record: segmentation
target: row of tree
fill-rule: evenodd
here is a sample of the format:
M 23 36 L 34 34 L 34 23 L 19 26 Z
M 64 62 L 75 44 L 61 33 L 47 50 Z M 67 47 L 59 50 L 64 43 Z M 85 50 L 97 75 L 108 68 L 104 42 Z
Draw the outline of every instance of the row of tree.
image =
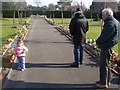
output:
M 77 7 L 81 7 L 84 12 L 85 10 L 86 16 L 92 17 L 90 18 L 94 18 L 95 15 L 92 16 L 92 15 L 90 10 L 86 8 L 84 4 L 81 2 L 73 2 L 73 0 L 59 0 L 56 5 L 55 5 L 51 3 L 47 6 L 43 6 L 40 0 L 35 0 L 35 3 L 37 6 L 28 5 L 28 7 L 26 2 L 25 0 L 21 0 L 24 2 L 18 2 L 18 0 L 14 0 L 14 3 L 13 0 L 10 0 L 10 2 L 3 2 L 2 4 L 3 16 L 8 17 L 6 16 L 11 17 L 13 17 L 13 18 L 17 17 L 22 18 L 22 16 L 27 17 L 25 16 L 29 16 L 29 14 L 44 14 L 50 17 L 51 19 L 51 17 L 53 18 L 57 16 L 62 17 L 62 18 L 67 16 L 71 16 L 73 14 Z M 67 11 L 70 15 L 67 14 L 68 15 L 65 15 L 66 13 Z M 12 13 L 14 14 L 11 16 L 11 13 Z M 92 12 L 94 14 L 96 14 L 96 12 L 94 13 Z M 99 12 L 97 13 L 98 15 L 99 13 Z M 97 14 L 96 17 L 98 16 Z M 13 22 L 14 24 L 14 19 Z M 10 14 L 9 12 L 10 12 L 11 12 Z M 8 12 L 8 15 L 7 14 Z
M 9 0 L 9 2 L 2 2 L 2 9 L 4 10 L 8 9 L 6 10 L 10 9 L 9 10 L 17 9 L 15 10 L 23 9 L 27 8 L 27 4 L 25 0 L 22 0 L 22 2 L 18 2 L 17 0 Z
M 27 4 L 25 0 L 22 0 L 22 2 L 17 1 L 19 0 L 16 0 L 12 1 L 14 0 L 9 0 L 9 2 L 2 2 L 2 9 L 3 11 L 6 10 L 10 11 L 13 10 L 13 27 L 16 27 L 15 23 L 16 11 L 17 11 L 20 25 L 22 21 L 21 22 L 22 18 L 24 9 L 25 11 L 27 7 Z M 5 14 L 7 14 L 6 12 Z M 3 12 L 3 14 L 4 14 L 4 13 Z

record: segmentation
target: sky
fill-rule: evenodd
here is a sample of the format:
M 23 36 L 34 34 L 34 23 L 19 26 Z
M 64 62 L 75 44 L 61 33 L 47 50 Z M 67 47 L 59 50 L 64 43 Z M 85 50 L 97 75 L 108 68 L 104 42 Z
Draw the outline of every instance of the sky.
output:
M 83 2 L 86 7 L 89 8 L 92 3 L 92 0 L 73 0 L 73 2 L 80 2 L 78 3 Z M 41 3 L 41 5 L 47 5 L 51 3 L 56 4 L 58 4 L 56 3 L 60 0 L 39 0 Z M 39 1 L 37 0 L 26 0 L 27 3 L 31 5 L 36 6 L 35 1 Z

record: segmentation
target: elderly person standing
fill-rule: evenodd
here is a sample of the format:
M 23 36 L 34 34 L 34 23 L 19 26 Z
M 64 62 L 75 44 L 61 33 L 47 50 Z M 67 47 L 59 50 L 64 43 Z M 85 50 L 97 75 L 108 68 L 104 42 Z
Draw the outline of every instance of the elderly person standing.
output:
M 79 67 L 81 66 L 79 65 L 84 63 L 84 53 L 83 55 L 84 50 L 84 46 L 86 37 L 86 33 L 88 30 L 88 22 L 83 13 L 81 9 L 79 8 L 77 8 L 75 13 L 74 14 L 72 18 L 69 26 L 70 32 L 70 33 L 73 37 L 74 50 L 74 54 L 75 62 L 72 64 L 70 65 L 73 67 Z
M 119 36 L 118 32 L 120 29 L 120 25 L 118 21 L 113 17 L 113 11 L 109 8 L 107 8 L 103 10 L 102 13 L 102 18 L 104 22 L 103 30 L 102 30 L 101 34 L 97 40 L 96 42 L 98 47 L 101 49 L 100 58 L 100 70 L 99 68 L 100 72 L 99 70 L 100 74 L 100 80 L 97 82 L 96 83 L 97 86 L 101 88 L 108 88 L 110 85 L 110 77 L 111 77 L 110 73 L 111 73 L 109 65 L 111 53 L 112 53 L 112 49 L 118 42 L 118 34 Z

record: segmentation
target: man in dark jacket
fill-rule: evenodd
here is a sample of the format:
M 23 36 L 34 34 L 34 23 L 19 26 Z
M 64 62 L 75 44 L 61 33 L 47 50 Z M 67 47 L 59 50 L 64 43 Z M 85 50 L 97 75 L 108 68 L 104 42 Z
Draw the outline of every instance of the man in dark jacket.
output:
M 100 58 L 100 80 L 97 82 L 96 83 L 97 86 L 103 88 L 108 88 L 108 87 L 110 84 L 110 76 L 111 78 L 110 74 L 110 72 L 111 74 L 109 65 L 110 59 L 110 57 L 112 53 L 112 49 L 114 46 L 115 45 L 118 43 L 119 34 L 118 34 L 120 30 L 120 25 L 118 21 L 113 17 L 113 11 L 109 8 L 107 8 L 103 10 L 102 13 L 102 18 L 104 22 L 103 30 L 102 31 L 100 36 L 97 40 L 96 42 L 98 47 L 101 49 Z
M 74 50 L 74 54 L 75 62 L 72 64 L 70 65 L 73 67 L 80 67 L 80 64 L 83 64 L 84 60 L 83 62 L 84 56 L 83 54 L 84 50 L 84 46 L 86 39 L 86 33 L 88 30 L 88 22 L 84 15 L 83 16 L 82 9 L 81 11 L 78 7 L 71 21 L 69 26 L 70 32 L 70 33 L 73 37 Z

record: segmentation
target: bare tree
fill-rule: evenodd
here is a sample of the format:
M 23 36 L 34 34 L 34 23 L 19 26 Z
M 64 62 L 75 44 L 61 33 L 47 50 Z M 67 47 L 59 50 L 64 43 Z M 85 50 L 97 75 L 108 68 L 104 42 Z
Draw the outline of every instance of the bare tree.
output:
M 120 13 L 120 2 L 119 0 L 118 6 L 118 10 Z
M 66 8 L 67 10 L 67 7 L 70 7 L 73 0 L 60 0 L 56 3 L 58 3 L 59 8 L 61 11 L 62 21 L 62 25 L 64 23 L 63 20 L 63 12 Z
M 50 3 L 48 6 L 48 8 L 50 12 L 50 18 L 53 17 L 53 22 L 54 20 L 54 11 L 56 7 L 54 4 Z
M 27 4 L 25 0 L 21 1 L 23 2 L 16 2 L 15 6 L 17 7 L 15 7 L 18 13 L 19 26 L 20 25 L 22 24 L 23 11 L 27 8 Z
M 57 2 L 61 10 L 62 8 L 63 12 L 66 8 L 67 11 L 67 8 L 71 6 L 72 0 L 60 0 Z

